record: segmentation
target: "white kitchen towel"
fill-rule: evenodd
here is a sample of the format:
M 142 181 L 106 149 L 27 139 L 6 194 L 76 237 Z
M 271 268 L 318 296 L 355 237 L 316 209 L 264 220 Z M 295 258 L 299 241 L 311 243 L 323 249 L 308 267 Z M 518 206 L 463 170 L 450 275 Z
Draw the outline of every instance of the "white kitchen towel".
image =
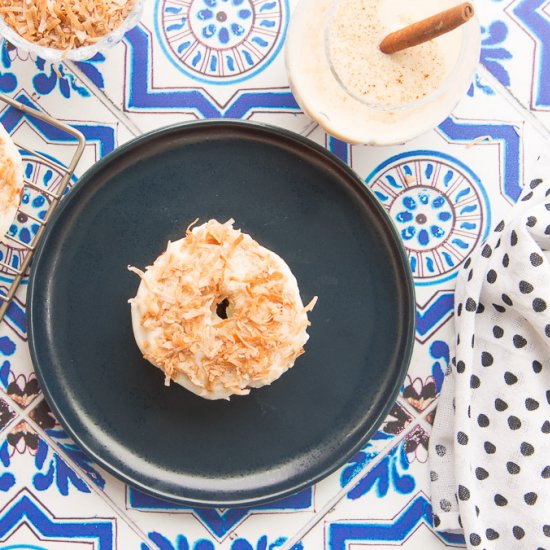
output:
M 442 388 L 430 442 L 430 472 L 434 526 L 439 531 L 463 532 L 468 547 L 489 550 L 550 549 L 550 177 L 531 181 L 507 221 L 500 222 L 480 250 L 467 260 L 458 276 L 455 297 L 456 350 Z

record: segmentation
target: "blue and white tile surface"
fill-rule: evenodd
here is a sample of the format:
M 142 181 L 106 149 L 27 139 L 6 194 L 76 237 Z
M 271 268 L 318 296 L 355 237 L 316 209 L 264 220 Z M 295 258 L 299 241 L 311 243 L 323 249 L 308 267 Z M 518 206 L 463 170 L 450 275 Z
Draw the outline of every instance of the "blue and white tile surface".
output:
M 238 550 L 386 548 L 435 549 L 464 546 L 462 537 L 436 534 L 432 527 L 427 460 L 428 439 L 453 336 L 453 289 L 457 268 L 485 237 L 494 223 L 515 203 L 539 156 L 550 148 L 550 5 L 547 0 L 476 0 L 483 31 L 481 62 L 471 89 L 452 114 L 438 128 L 402 146 L 385 148 L 350 146 L 327 135 L 301 113 L 288 87 L 282 50 L 294 0 L 149 0 L 141 23 L 106 58 L 100 54 L 88 62 L 60 64 L 57 71 L 49 64 L 3 44 L 0 53 L 0 91 L 30 104 L 82 130 L 88 142 L 76 176 L 109 151 L 142 132 L 179 121 L 224 117 L 261 121 L 289 128 L 322 144 L 350 164 L 373 191 L 394 220 L 408 252 L 416 283 L 417 315 L 416 341 L 411 366 L 397 403 L 374 438 L 342 468 L 312 488 L 278 502 L 252 509 L 203 510 L 177 506 L 154 499 L 129 488 L 86 458 L 62 430 L 47 407 L 33 373 L 28 351 L 25 314 L 26 284 L 21 287 L 0 329 L 0 548 L 131 550 Z M 64 163 L 70 158 L 72 145 L 65 137 L 7 107 L 0 112 L 0 120 L 11 133 Z M 30 156 L 25 159 L 27 176 L 39 185 L 54 186 L 60 175 Z M 23 216 L 10 230 L 22 240 L 30 239 L 37 228 Z M 47 205 L 39 196 L 28 194 L 23 199 L 29 213 L 40 216 Z M 1 259 L 16 266 L 25 251 L 1 244 Z M 0 271 L 0 287 L 10 282 L 9 273 Z

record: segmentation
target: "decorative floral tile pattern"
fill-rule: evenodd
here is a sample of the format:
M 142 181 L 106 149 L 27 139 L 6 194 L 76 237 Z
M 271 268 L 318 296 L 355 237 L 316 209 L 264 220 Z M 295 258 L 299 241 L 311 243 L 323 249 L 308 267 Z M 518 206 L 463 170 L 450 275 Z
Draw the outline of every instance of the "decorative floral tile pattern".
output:
M 121 547 L 139 547 L 143 538 L 118 518 L 116 513 L 87 483 L 80 472 L 67 463 L 52 444 L 27 421 L 22 420 L 0 439 L 0 523 L 0 544 L 37 545 L 32 547 L 70 549 L 83 547 L 103 549 Z M 38 424 L 51 425 L 55 423 L 53 418 L 46 421 L 40 419 L 42 415 L 37 411 L 35 417 Z
M 428 471 L 426 467 L 428 433 L 422 425 L 417 424 L 413 426 L 406 438 L 395 445 L 387 452 L 382 460 L 364 476 L 359 478 L 357 483 L 345 496 L 340 503 L 323 518 L 322 524 L 306 535 L 303 541 L 307 549 L 310 544 L 315 548 L 344 549 L 354 545 L 369 548 L 373 547 L 398 546 L 406 548 L 443 548 L 447 546 L 463 546 L 463 538 L 456 536 L 444 539 L 432 530 L 431 506 L 429 500 L 429 488 Z M 368 516 L 364 510 L 369 510 Z
M 550 11 L 546 0 L 515 0 L 506 2 L 502 0 L 483 0 L 478 7 L 483 34 L 481 61 L 485 68 L 522 103 L 525 108 L 531 111 L 550 129 L 550 90 L 544 76 L 550 65 L 550 46 L 548 40 L 550 32 Z
M 434 549 L 464 546 L 460 536 L 441 537 L 432 529 L 427 460 L 429 431 L 453 344 L 453 288 L 457 269 L 517 200 L 525 180 L 536 175 L 536 161 L 548 148 L 550 137 L 550 88 L 544 76 L 550 67 L 550 7 L 545 0 L 481 0 L 475 5 L 482 27 L 481 66 L 467 94 L 448 119 L 435 130 L 401 146 L 383 148 L 351 146 L 327 135 L 301 112 L 288 87 L 282 49 L 295 0 L 149 0 L 142 20 L 107 57 L 100 54 L 85 62 L 52 65 L 2 43 L 0 50 L 0 91 L 73 124 L 85 134 L 88 143 L 74 180 L 89 166 L 136 134 L 172 123 L 209 118 L 238 118 L 282 126 L 312 138 L 352 166 L 391 216 L 407 250 L 416 285 L 416 340 L 411 365 L 396 404 L 376 435 L 340 469 L 310 489 L 278 502 L 253 509 L 208 510 L 187 508 L 159 501 L 125 486 L 87 458 L 59 426 L 44 400 L 32 369 L 27 344 L 25 304 L 26 287 L 23 283 L 0 328 L 0 546 L 65 549 L 240 550 L 382 548 L 393 547 Z M 71 156 L 71 141 L 51 128 L 0 103 L 0 121 L 15 138 L 66 164 Z M 9 230 L 25 243 L 37 231 L 30 215 L 43 216 L 49 203 L 28 189 L 23 196 L 24 211 Z M 52 166 L 26 154 L 25 175 L 35 183 L 53 189 L 61 177 Z M 20 264 L 26 251 L 0 243 L 1 259 L 13 266 Z M 12 281 L 8 270 L 0 271 L 0 289 Z
M 0 397 L 0 432 L 3 431 L 16 416 L 18 414 L 13 410 L 11 402 L 5 397 Z

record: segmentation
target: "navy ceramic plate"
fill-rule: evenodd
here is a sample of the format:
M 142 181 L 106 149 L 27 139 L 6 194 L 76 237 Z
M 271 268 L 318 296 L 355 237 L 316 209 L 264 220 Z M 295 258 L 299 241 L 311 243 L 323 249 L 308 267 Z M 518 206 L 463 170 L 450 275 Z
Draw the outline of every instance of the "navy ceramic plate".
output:
M 281 498 L 322 479 L 358 451 L 387 415 L 405 376 L 414 337 L 414 292 L 406 256 L 389 218 L 357 176 L 333 155 L 307 139 L 279 129 L 233 121 L 206 121 L 161 129 L 130 142 L 100 161 L 80 179 L 52 219 L 34 261 L 30 283 L 29 322 L 31 355 L 46 398 L 63 426 L 87 454 L 115 475 L 139 489 L 159 497 L 197 506 L 244 506 Z M 168 240 L 179 239 L 194 218 L 226 220 L 233 217 L 238 227 L 284 258 L 296 276 L 304 304 L 316 295 L 320 299 L 311 315 L 310 339 L 295 366 L 272 385 L 226 401 L 205 401 L 175 384 L 166 389 L 162 373 L 143 359 L 133 339 L 128 299 L 136 294 L 139 280 L 126 266 L 149 266 L 164 249 Z

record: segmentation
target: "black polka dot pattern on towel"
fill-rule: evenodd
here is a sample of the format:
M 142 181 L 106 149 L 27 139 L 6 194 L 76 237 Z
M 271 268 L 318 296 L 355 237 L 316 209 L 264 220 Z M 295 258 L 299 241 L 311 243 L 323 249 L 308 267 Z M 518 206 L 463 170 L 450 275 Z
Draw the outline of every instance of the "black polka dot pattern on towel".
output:
M 530 254 L 530 262 L 533 267 L 537 267 L 543 264 L 543 257 L 538 253 L 534 252 Z
M 526 338 L 521 335 L 517 334 L 513 336 L 513 344 L 515 348 L 519 349 L 525 347 L 528 343 Z
M 533 454 L 535 450 L 534 449 L 533 445 L 527 442 L 522 442 L 520 446 L 520 451 L 523 456 L 529 456 Z
M 495 398 L 494 406 L 497 411 L 501 412 L 507 409 L 508 408 L 508 404 L 503 400 L 501 398 L 497 398 L 496 400 Z
M 550 178 L 528 183 L 517 213 L 498 223 L 493 231 L 466 260 L 456 279 L 455 335 L 451 346 L 452 370 L 444 380 L 430 441 L 430 481 L 432 488 L 435 529 L 463 529 L 469 547 L 490 550 L 550 550 L 550 410 L 550 255 L 550 203 L 544 194 L 550 195 Z
M 489 473 L 484 468 L 480 467 L 477 467 L 475 471 L 476 478 L 481 481 L 482 480 L 486 479 L 489 477 Z
M 481 543 L 481 538 L 478 534 L 474 533 L 471 533 L 469 538 L 470 542 L 471 545 L 475 547 L 480 545 Z

